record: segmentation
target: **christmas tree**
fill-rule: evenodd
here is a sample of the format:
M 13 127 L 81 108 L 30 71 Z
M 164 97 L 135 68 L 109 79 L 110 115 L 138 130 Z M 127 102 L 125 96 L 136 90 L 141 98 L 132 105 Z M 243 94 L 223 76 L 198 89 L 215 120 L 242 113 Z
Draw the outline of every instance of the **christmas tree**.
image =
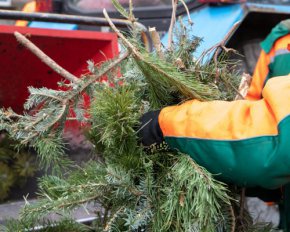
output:
M 270 231 L 268 227 L 254 225 L 243 207 L 243 197 L 239 198 L 239 189 L 218 181 L 215 177 L 188 156 L 177 151 L 171 151 L 165 147 L 153 147 L 145 151 L 138 140 L 139 119 L 145 112 L 181 102 L 189 99 L 212 100 L 218 99 L 232 100 L 237 93 L 238 78 L 232 63 L 226 59 L 224 52 L 210 64 L 202 64 L 201 59 L 197 60 L 193 59 L 193 54 L 200 42 L 198 37 L 189 38 L 186 27 L 180 22 L 179 27 L 173 31 L 169 49 L 163 48 L 158 40 L 158 35 L 153 32 L 155 39 L 155 52 L 148 52 L 140 42 L 140 31 L 136 25 L 136 20 L 132 12 L 132 0 L 128 11 L 124 9 L 117 0 L 113 0 L 116 9 L 125 17 L 132 22 L 130 33 L 122 34 L 113 24 L 105 10 L 104 14 L 113 29 L 118 35 L 123 46 L 119 56 L 100 65 L 88 61 L 90 73 L 78 79 L 65 71 L 60 72 L 70 83 L 59 83 L 66 90 L 37 89 L 29 87 L 30 96 L 25 104 L 25 109 L 33 113 L 20 115 L 10 110 L 0 110 L 1 130 L 6 130 L 12 138 L 30 146 L 36 150 L 42 166 L 53 169 L 53 175 L 43 177 L 39 182 L 39 201 L 34 204 L 27 203 L 22 212 L 20 221 L 9 221 L 3 230 L 10 231 L 18 231 L 33 230 L 40 224 L 44 226 L 36 231 L 192 231 L 208 232 L 217 231 Z M 86 134 L 94 146 L 96 157 L 81 167 L 75 167 L 65 153 L 65 145 L 62 138 L 66 120 L 72 119 L 71 111 L 75 112 L 74 119 L 90 125 Z M 91 225 L 80 224 L 70 218 L 72 210 L 91 202 L 96 203 L 96 218 Z M 25 37 L 15 33 L 20 42 L 32 50 L 38 50 Z M 84 108 L 83 92 L 91 97 L 91 105 L 89 109 Z M 49 221 L 45 217 L 56 212 L 61 218 L 56 221 Z M 225 47 L 221 44 L 210 50 L 217 53 Z M 100 81 L 105 75 L 108 81 Z

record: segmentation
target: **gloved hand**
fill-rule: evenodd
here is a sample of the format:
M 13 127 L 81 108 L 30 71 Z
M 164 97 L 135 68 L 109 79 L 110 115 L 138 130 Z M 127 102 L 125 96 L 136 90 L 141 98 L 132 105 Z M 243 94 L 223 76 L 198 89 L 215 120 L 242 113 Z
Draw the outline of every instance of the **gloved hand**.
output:
M 158 117 L 160 113 L 160 109 L 156 111 L 150 111 L 144 114 L 140 119 L 140 127 L 138 130 L 138 136 L 142 145 L 146 147 L 150 147 L 152 145 L 156 145 L 161 144 L 164 140 L 163 135 L 158 122 Z
M 140 140 L 140 143 L 144 146 L 144 150 L 148 153 L 153 153 L 157 151 L 159 152 L 164 151 L 171 151 L 171 150 L 165 141 L 163 135 L 162 131 L 159 125 L 158 119 L 159 113 L 160 115 L 160 110 L 156 110 L 158 111 L 151 111 L 144 114 L 140 119 L 140 124 L 141 124 L 138 131 L 138 136 Z

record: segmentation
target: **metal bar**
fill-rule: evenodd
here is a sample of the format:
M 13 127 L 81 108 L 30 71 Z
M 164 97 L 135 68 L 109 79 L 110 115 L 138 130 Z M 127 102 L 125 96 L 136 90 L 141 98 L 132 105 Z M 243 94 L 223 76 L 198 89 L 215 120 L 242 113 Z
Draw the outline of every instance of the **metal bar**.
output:
M 0 10 L 0 19 L 22 20 L 31 21 L 52 22 L 65 23 L 80 24 L 84 25 L 105 26 L 109 26 L 109 25 L 106 19 L 101 17 L 75 16 L 73 15 L 60 14 L 46 13 L 29 13 L 18 11 L 4 10 Z M 147 37 L 144 41 L 145 46 L 150 52 L 152 49 L 152 41 L 147 29 L 144 25 L 136 21 L 135 24 L 142 32 L 142 37 Z M 113 23 L 120 28 L 127 28 L 133 24 L 129 21 L 124 19 L 120 19 L 112 18 Z
M 62 14 L 44 13 L 28 13 L 19 11 L 5 10 L 0 10 L 0 18 L 2 19 L 21 20 L 33 21 L 52 22 L 80 24 L 87 25 L 108 26 L 109 26 L 105 18 L 99 17 L 78 16 Z M 121 19 L 112 19 L 115 25 L 122 28 L 127 27 L 131 25 L 131 22 L 127 20 Z M 139 27 L 145 31 L 147 30 L 145 26 L 142 24 L 137 22 L 138 27 Z

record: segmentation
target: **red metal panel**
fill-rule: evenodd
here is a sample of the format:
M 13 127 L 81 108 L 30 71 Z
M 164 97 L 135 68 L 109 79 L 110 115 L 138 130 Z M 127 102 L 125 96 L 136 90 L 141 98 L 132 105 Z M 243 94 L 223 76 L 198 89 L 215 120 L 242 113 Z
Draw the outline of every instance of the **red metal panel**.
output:
M 118 52 L 117 36 L 112 33 L 104 33 L 88 31 L 71 31 L 31 28 L 9 26 L 0 26 L 0 107 L 11 107 L 17 112 L 21 112 L 23 103 L 28 96 L 27 86 L 40 87 L 46 87 L 56 89 L 58 81 L 63 80 L 60 76 L 43 63 L 29 51 L 18 43 L 13 34 L 16 31 L 27 35 L 32 42 L 33 42 L 48 55 L 63 67 L 72 73 L 77 76 L 87 72 L 87 60 L 92 60 L 97 63 L 115 56 Z

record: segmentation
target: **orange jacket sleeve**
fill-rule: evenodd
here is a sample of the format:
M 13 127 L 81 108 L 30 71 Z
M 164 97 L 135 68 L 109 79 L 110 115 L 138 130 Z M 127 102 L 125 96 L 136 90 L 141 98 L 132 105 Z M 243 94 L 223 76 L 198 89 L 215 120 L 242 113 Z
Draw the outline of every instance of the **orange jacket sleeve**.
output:
M 182 137 L 218 140 L 235 140 L 246 139 L 261 136 L 278 135 L 278 124 L 286 117 L 290 117 L 290 75 L 270 79 L 262 91 L 262 99 L 255 101 L 246 100 L 230 101 L 217 101 L 201 102 L 197 100 L 191 100 L 179 105 L 166 107 L 162 109 L 159 118 L 159 123 L 164 136 Z
M 267 188 L 276 188 L 290 181 L 290 144 L 289 140 L 290 136 L 290 75 L 273 78 L 268 81 L 262 91 L 262 98 L 256 101 L 246 100 L 241 100 L 229 102 L 225 101 L 221 101 L 201 102 L 197 100 L 188 101 L 180 105 L 166 107 L 160 111 L 158 121 L 165 140 L 169 146 L 189 155 L 199 164 L 204 167 L 223 181 L 249 187 L 259 186 Z

